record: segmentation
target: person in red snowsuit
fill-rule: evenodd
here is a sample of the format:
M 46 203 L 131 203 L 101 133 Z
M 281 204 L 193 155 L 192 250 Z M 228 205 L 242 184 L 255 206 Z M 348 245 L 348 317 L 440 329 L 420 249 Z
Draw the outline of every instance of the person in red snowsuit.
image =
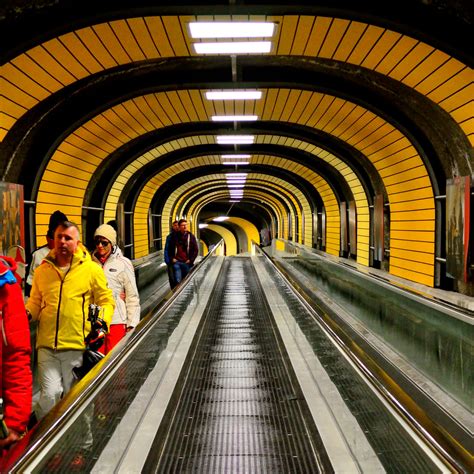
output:
M 32 376 L 30 364 L 31 350 L 29 324 L 26 314 L 21 288 L 15 276 L 16 262 L 10 257 L 0 256 L 0 395 L 3 406 L 0 410 L 0 419 L 3 412 L 3 430 L 0 430 L 0 456 L 3 449 L 8 447 L 20 439 L 22 435 L 26 430 L 32 408 Z

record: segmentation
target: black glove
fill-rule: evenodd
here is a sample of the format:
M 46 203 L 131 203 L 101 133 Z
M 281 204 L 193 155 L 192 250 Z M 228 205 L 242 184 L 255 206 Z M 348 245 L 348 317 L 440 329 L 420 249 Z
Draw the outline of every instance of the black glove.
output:
M 92 324 L 91 332 L 85 337 L 85 343 L 88 349 L 96 351 L 103 345 L 105 338 L 106 334 L 108 331 L 108 327 L 105 321 L 101 318 L 97 318 Z
M 92 332 L 93 330 L 97 330 L 98 331 L 103 330 L 106 334 L 108 331 L 108 327 L 106 322 L 102 319 L 98 317 L 91 325 Z
M 91 350 L 96 351 L 102 346 L 105 340 L 106 333 L 104 330 L 100 329 L 98 330 L 93 330 L 86 336 L 85 341 L 87 348 Z

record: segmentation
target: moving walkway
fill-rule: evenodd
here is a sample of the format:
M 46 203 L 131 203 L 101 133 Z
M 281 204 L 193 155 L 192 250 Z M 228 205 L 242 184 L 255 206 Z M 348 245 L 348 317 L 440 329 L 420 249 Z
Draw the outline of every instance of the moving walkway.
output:
M 23 440 L 22 455 L 10 466 L 13 472 L 135 472 L 443 472 L 469 470 L 465 459 L 425 433 L 417 421 L 405 416 L 367 367 L 357 363 L 360 353 L 351 358 L 346 343 L 303 298 L 265 256 L 227 258 L 213 254 L 206 258 L 172 297 L 145 318 L 128 339 L 123 341 L 75 387 L 38 427 Z

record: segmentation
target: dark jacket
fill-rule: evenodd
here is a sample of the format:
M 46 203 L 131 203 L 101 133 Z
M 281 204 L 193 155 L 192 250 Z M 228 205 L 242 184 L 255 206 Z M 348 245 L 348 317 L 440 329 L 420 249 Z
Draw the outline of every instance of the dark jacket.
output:
M 198 247 L 197 242 L 195 237 L 191 232 L 187 232 L 183 235 L 180 231 L 171 236 L 168 247 L 167 252 L 167 260 L 171 263 L 173 259 L 176 255 L 178 245 L 182 245 L 186 249 L 186 253 L 191 264 L 194 264 L 195 259 L 198 255 Z
M 179 232 L 172 231 L 166 238 L 164 250 L 164 260 L 167 266 L 171 264 L 171 261 L 169 257 L 169 251 L 168 253 L 169 247 L 169 245 L 173 236 L 174 236 Z

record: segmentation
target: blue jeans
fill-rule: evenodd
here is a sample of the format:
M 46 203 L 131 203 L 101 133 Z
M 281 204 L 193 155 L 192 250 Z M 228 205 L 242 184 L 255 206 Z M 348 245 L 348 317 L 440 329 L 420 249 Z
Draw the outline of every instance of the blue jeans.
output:
M 181 282 L 186 276 L 189 272 L 193 265 L 178 261 L 173 264 L 174 274 L 176 284 L 177 283 Z

